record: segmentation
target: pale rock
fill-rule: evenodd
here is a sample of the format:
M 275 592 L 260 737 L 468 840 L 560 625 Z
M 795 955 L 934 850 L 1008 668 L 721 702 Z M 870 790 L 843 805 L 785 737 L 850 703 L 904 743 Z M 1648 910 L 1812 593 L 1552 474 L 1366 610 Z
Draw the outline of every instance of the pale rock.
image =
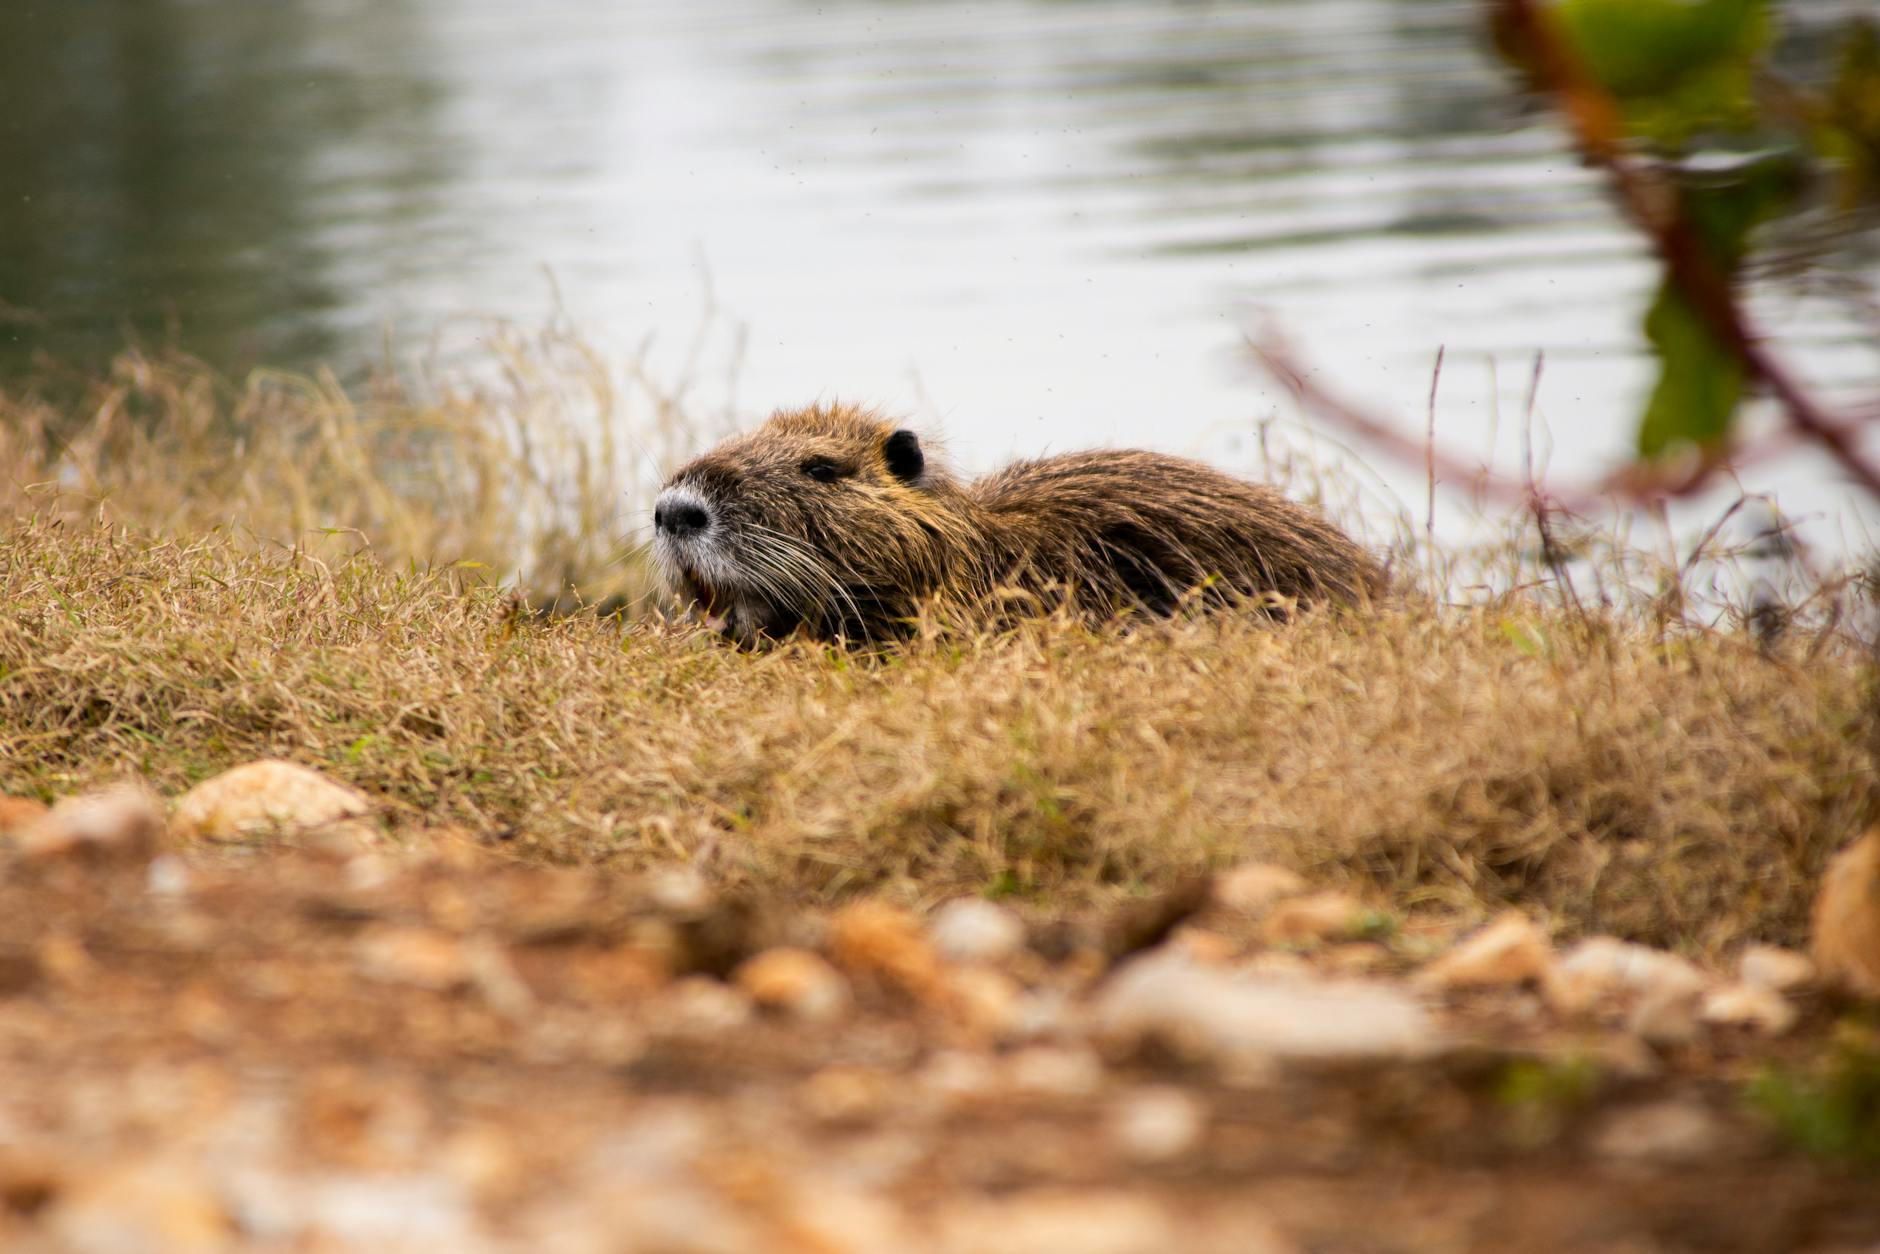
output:
M 1102 1062 L 1090 1050 L 1079 1047 L 1037 1045 L 1018 1050 L 1005 1061 L 1008 1084 L 1016 1092 L 1038 1096 L 1084 1097 L 1094 1093 L 1101 1085 L 1103 1074 Z
M 341 840 L 371 841 L 378 834 L 371 820 L 373 805 L 365 795 L 310 768 L 283 760 L 265 759 L 235 767 L 198 784 L 177 801 L 172 817 L 173 829 L 180 838 L 234 842 L 280 837 L 324 836 Z
M 1701 1105 L 1676 1098 L 1620 1110 L 1608 1117 L 1593 1136 L 1593 1150 L 1604 1157 L 1634 1162 L 1673 1163 L 1699 1162 L 1714 1157 L 1724 1130 L 1715 1117 Z
M 465 949 L 453 936 L 427 929 L 380 924 L 362 933 L 355 945 L 356 960 L 363 975 L 378 981 L 440 991 L 471 983 L 475 973 Z
M 999 1081 L 999 1075 L 991 1056 L 983 1052 L 959 1049 L 937 1051 L 920 1070 L 916 1087 L 950 1098 L 963 1098 L 981 1096 L 993 1092 Z
M 1212 893 L 1215 900 L 1225 907 L 1248 914 L 1260 914 L 1281 899 L 1300 895 L 1306 892 L 1308 886 L 1303 878 L 1290 869 L 1269 863 L 1249 863 L 1232 868 L 1218 875 L 1212 884 Z
M 1351 939 L 1364 932 L 1370 913 L 1361 902 L 1345 894 L 1327 892 L 1285 900 L 1270 910 L 1261 926 L 1261 938 L 1270 944 L 1297 944 Z
M 1788 1031 L 1799 1017 L 1796 1009 L 1778 990 L 1759 984 L 1739 983 L 1715 989 L 1704 996 L 1700 1016 L 1705 1022 L 1718 1025 L 1747 1027 L 1763 1035 L 1778 1036 Z
M 1875 828 L 1835 856 L 1824 875 L 1813 907 L 1811 953 L 1824 979 L 1864 998 L 1880 998 L 1880 828 Z
M 447 1175 L 459 1182 L 478 1200 L 493 1204 L 512 1202 L 522 1197 L 530 1183 L 526 1160 L 513 1135 L 496 1123 L 465 1125 L 450 1133 L 442 1142 L 437 1161 Z
M 363 893 L 375 892 L 388 886 L 397 878 L 398 869 L 389 858 L 375 851 L 364 851 L 346 859 L 344 866 L 344 879 L 348 888 Z
M 251 1164 L 223 1172 L 218 1179 L 229 1193 L 242 1230 L 240 1249 L 314 1249 L 392 1251 L 449 1250 L 454 1254 L 481 1254 L 494 1246 L 480 1236 L 471 1192 L 462 1182 L 443 1172 L 412 1173 L 292 1172 Z
M 666 992 L 656 1015 L 649 1016 L 650 1020 L 680 1032 L 707 1035 L 735 1030 L 749 1023 L 755 1012 L 752 999 L 742 991 L 706 976 L 694 975 L 676 980 Z
M 35 859 L 77 858 L 133 861 L 151 855 L 163 834 L 165 825 L 161 805 L 151 793 L 138 786 L 124 785 L 64 798 L 20 829 L 15 842 L 22 854 Z
M 1745 949 L 1739 959 L 1738 974 L 1742 983 L 1781 992 L 1786 992 L 1809 985 L 1816 977 L 1815 965 L 1807 955 L 1780 947 L 1762 944 L 1752 944 Z
M 180 1254 L 237 1249 L 237 1236 L 232 1219 L 206 1180 L 195 1168 L 162 1161 L 143 1161 L 111 1166 L 90 1174 L 79 1174 L 59 1196 L 41 1222 L 55 1249 L 76 1254 L 137 1254 L 158 1250 Z
M 1038 1189 L 999 1198 L 988 1198 L 957 1205 L 941 1216 L 939 1250 L 947 1254 L 1161 1254 L 1181 1247 L 1174 1224 L 1166 1210 L 1147 1197 L 1117 1191 Z
M 852 1000 L 847 980 L 823 958 L 809 950 L 782 947 L 765 950 L 742 963 L 734 973 L 733 980 L 759 1007 L 781 1012 L 806 1022 L 826 1023 L 841 1017 Z
M 897 1085 L 896 1078 L 873 1069 L 852 1066 L 832 1065 L 821 1069 L 807 1078 L 798 1088 L 798 1099 L 805 1110 L 814 1117 L 829 1122 L 861 1122 L 879 1117 L 886 1108 Z
M 702 874 L 690 867 L 665 868 L 650 875 L 647 881 L 648 897 L 654 906 L 669 913 L 685 916 L 691 916 L 705 913 L 713 903 L 713 895 L 709 884 Z
M 1197 1144 L 1206 1128 L 1206 1111 L 1200 1102 L 1188 1093 L 1173 1086 L 1151 1086 L 1130 1091 L 1113 1102 L 1106 1121 L 1110 1139 L 1120 1156 L 1139 1164 L 1165 1163 L 1189 1153 Z
M 825 943 L 836 962 L 856 975 L 876 978 L 925 1003 L 949 1003 L 952 991 L 943 966 L 915 916 L 883 902 L 864 900 L 842 909 L 830 920 Z
M 998 963 L 1010 958 L 1024 947 L 1026 936 L 1024 923 L 1013 911 L 979 898 L 959 898 L 942 905 L 931 918 L 928 929 L 933 945 L 942 957 L 957 963 Z
M 952 981 L 956 1016 L 968 1028 L 994 1039 L 1004 1039 L 1014 1035 L 1025 1009 L 1025 995 L 1017 982 L 999 970 L 987 968 L 968 968 L 955 972 Z
M 1665 1059 L 1638 1037 L 1624 1032 L 1605 1032 L 1597 1035 L 1589 1044 L 1588 1053 L 1603 1073 L 1618 1079 L 1638 1081 L 1659 1079 L 1664 1075 L 1667 1067 Z
M 1636 998 L 1661 1003 L 1687 1001 L 1693 1006 L 1710 981 L 1693 963 L 1677 955 L 1609 937 L 1593 937 L 1575 946 L 1558 964 L 1555 977 L 1545 989 L 1557 1012 L 1581 1013 L 1606 1000 Z
M 146 888 L 152 895 L 165 898 L 181 898 L 188 894 L 191 883 L 191 877 L 188 869 L 181 859 L 171 854 L 162 854 L 153 859 L 146 870 Z
M 1041 988 L 1019 992 L 1005 1035 L 1008 1039 L 1029 1040 L 1066 1037 L 1077 1034 L 1083 1026 L 1083 1009 L 1064 988 Z
M 872 1254 L 921 1248 L 916 1244 L 899 1208 L 885 1198 L 853 1188 L 834 1186 L 825 1180 L 799 1187 L 790 1212 L 787 1233 L 790 1249 L 829 1254 Z
M 0 795 L 0 837 L 13 837 L 47 812 L 48 807 L 43 803 L 31 798 Z
M 1640 995 L 1627 1020 L 1627 1028 L 1642 1040 L 1659 1049 L 1674 1049 L 1694 1043 L 1700 1035 L 1701 1025 L 1699 1018 L 1701 990 L 1661 987 L 1648 990 Z
M 537 1190 L 534 1204 L 513 1217 L 519 1236 L 506 1249 L 577 1254 L 755 1254 L 792 1243 L 765 1240 L 751 1217 L 701 1178 L 694 1165 L 709 1157 L 714 1136 L 703 1101 L 652 1097 L 612 1134 L 592 1144 L 558 1189 Z M 767 1200 L 788 1204 L 781 1189 L 767 1193 Z M 449 1245 L 431 1248 L 457 1254 Z
M 72 988 L 81 988 L 91 983 L 98 971 L 98 964 L 88 951 L 81 938 L 62 930 L 55 930 L 41 935 L 34 946 L 34 956 L 40 971 L 60 985 Z
M 1231 961 L 1236 955 L 1240 947 L 1234 940 L 1219 933 L 1191 926 L 1184 926 L 1177 929 L 1167 943 L 1192 961 L 1205 964 L 1222 964 Z
M 1096 1027 L 1106 1040 L 1127 1045 L 1152 1035 L 1188 1053 L 1230 1062 L 1249 1056 L 1309 1060 L 1416 1058 L 1435 1052 L 1441 1041 L 1423 1005 L 1401 988 L 1387 983 L 1355 980 L 1312 981 L 1255 976 L 1153 956 L 1131 963 L 1113 977 L 1094 1005 Z
M 1519 912 L 1510 911 L 1463 941 L 1419 971 L 1415 982 L 1430 988 L 1504 987 L 1533 982 L 1544 984 L 1553 977 L 1555 954 L 1545 933 Z
M 511 1019 L 522 1020 L 535 1009 L 536 1001 L 532 991 L 515 966 L 507 949 L 492 938 L 475 938 L 463 944 L 463 958 L 469 983 L 493 1010 Z

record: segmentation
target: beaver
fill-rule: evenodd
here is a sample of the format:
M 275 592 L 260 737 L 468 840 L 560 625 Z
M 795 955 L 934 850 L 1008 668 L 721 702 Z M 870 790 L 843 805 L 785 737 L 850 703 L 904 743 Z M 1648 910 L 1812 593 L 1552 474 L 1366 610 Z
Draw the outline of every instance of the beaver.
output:
M 1243 481 L 1193 461 L 1141 450 L 1093 450 L 1019 462 L 965 483 L 925 450 L 918 434 L 870 409 L 830 404 L 776 413 L 755 430 L 729 439 L 680 468 L 661 489 L 654 513 L 654 557 L 666 589 L 718 631 L 746 645 L 800 631 L 830 641 L 876 641 L 904 633 L 924 607 L 937 602 L 991 619 L 1064 607 L 1092 623 L 1127 614 L 1169 616 L 1184 606 L 1250 605 L 1281 614 L 1290 603 L 1357 602 L 1379 587 L 1379 572 L 1370 556 L 1337 527 L 1269 486 Z

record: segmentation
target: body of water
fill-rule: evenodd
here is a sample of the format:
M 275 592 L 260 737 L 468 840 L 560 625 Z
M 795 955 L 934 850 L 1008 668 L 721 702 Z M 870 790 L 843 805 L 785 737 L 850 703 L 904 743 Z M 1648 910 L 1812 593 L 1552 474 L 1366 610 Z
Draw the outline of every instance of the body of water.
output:
M 1251 468 L 1261 422 L 1298 417 L 1286 393 L 1247 368 L 1237 346 L 1247 325 L 1277 325 L 1339 390 L 1421 426 L 1435 350 L 1447 352 L 1437 427 L 1453 447 L 1511 464 L 1536 355 L 1545 354 L 1535 445 L 1558 471 L 1587 475 L 1624 452 L 1652 374 L 1637 328 L 1656 271 L 1546 117 L 1526 111 L 1479 40 L 1480 6 L 1443 0 L 1269 0 L 1263 3 L 716 0 L 682 5 L 547 0 L 8 0 L 0 20 L 0 372 L 25 369 L 33 353 L 93 360 L 166 327 L 217 363 L 359 368 L 385 350 L 474 355 L 478 316 L 538 324 L 554 311 L 622 358 L 653 334 L 655 368 L 678 372 L 695 349 L 704 388 L 736 372 L 737 404 L 748 414 L 824 396 L 868 400 L 939 425 L 966 466 L 1096 442 L 1150 445 Z M 1874 332 L 1841 303 L 1769 282 L 1755 292 L 1756 312 L 1828 396 L 1871 399 L 1880 364 Z M 1827 465 L 1804 455 L 1761 474 L 1821 537 L 1859 546 L 1863 521 Z M 1388 468 L 1386 485 L 1421 513 L 1421 475 Z

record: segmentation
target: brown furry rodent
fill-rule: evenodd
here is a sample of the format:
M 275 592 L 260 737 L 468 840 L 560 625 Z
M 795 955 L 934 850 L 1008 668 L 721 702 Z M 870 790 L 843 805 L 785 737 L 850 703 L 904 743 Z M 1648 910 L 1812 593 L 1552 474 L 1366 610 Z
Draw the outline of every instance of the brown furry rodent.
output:
M 803 629 L 824 639 L 870 640 L 897 635 L 929 601 L 997 618 L 1066 606 L 1093 622 L 1131 611 L 1167 616 L 1183 605 L 1360 599 L 1379 585 L 1373 560 L 1336 527 L 1269 487 L 1239 480 L 1192 461 L 1141 451 L 1091 451 L 1020 462 L 966 484 L 925 456 L 918 436 L 870 411 L 843 405 L 779 412 L 754 431 L 728 440 L 681 468 L 665 485 L 656 504 L 654 554 L 668 590 L 720 631 L 746 644 Z

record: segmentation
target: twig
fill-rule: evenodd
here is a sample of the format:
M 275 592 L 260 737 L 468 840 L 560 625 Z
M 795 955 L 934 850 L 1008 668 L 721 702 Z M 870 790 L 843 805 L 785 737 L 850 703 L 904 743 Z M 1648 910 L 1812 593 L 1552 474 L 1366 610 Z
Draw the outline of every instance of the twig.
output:
M 1435 549 L 1434 520 L 1437 476 L 1435 462 L 1436 403 L 1445 352 L 1445 347 L 1439 345 L 1434 362 L 1427 409 L 1426 460 L 1427 503 L 1426 508 L 1426 546 L 1433 574 Z
M 1483 494 L 1511 505 L 1526 507 L 1532 495 L 1528 485 L 1446 452 L 1432 438 L 1422 443 L 1402 433 L 1396 422 L 1369 413 L 1314 382 L 1278 335 L 1269 332 L 1263 339 L 1243 337 L 1251 354 L 1274 378 L 1289 389 L 1304 410 L 1349 430 L 1409 461 L 1421 456 L 1427 469 L 1435 475 L 1458 482 L 1473 482 Z M 1550 488 L 1547 493 L 1557 506 L 1576 513 L 1596 505 L 1596 494 Z

